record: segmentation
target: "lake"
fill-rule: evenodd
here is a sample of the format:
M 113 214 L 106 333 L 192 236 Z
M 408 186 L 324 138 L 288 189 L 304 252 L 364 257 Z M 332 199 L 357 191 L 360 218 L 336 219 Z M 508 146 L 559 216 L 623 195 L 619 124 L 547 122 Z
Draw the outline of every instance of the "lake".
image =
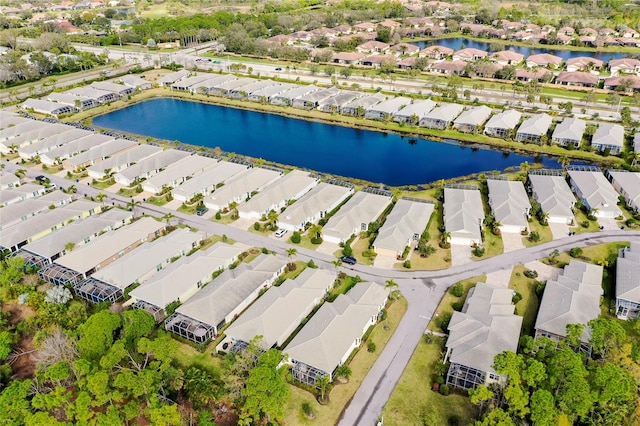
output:
M 423 49 L 432 45 L 438 45 L 450 48 L 455 50 L 459 50 L 464 47 L 467 48 L 474 48 L 490 52 L 498 51 L 492 47 L 498 44 L 504 46 L 504 50 L 511 50 L 522 55 L 526 58 L 531 55 L 535 54 L 546 53 L 561 57 L 565 61 L 568 59 L 576 57 L 590 57 L 608 62 L 612 59 L 617 59 L 630 56 L 628 53 L 610 52 L 577 51 L 565 50 L 559 50 L 511 45 L 507 41 L 501 40 L 497 40 L 490 42 L 484 42 L 459 37 L 455 38 L 448 38 L 436 40 L 423 41 L 410 43 Z
M 426 183 L 484 171 L 500 170 L 526 162 L 539 162 L 548 167 L 560 167 L 556 159 L 548 157 L 536 157 L 487 149 L 477 149 L 453 143 L 444 143 L 412 137 L 327 124 L 263 113 L 168 98 L 161 98 L 146 101 L 94 118 L 92 123 L 96 126 L 211 148 L 219 147 L 225 151 L 327 173 L 395 186 Z

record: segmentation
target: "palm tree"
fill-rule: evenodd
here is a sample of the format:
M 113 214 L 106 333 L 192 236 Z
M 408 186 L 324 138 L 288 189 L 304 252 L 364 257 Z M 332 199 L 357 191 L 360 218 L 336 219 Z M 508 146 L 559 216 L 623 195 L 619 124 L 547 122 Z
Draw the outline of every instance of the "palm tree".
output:
M 336 259 L 330 262 L 334 265 L 334 266 L 336 270 L 342 265 L 342 261 L 340 259 Z
M 325 403 L 326 399 L 325 401 L 326 394 L 330 387 L 330 379 L 328 375 L 322 375 L 324 376 L 316 377 L 316 379 L 315 384 L 318 389 L 320 392 L 320 401 Z
M 272 230 L 275 230 L 275 227 L 276 229 L 279 218 L 279 214 L 274 210 L 270 210 L 267 215 L 267 219 L 269 223 Z
M 349 380 L 348 379 L 352 373 L 352 371 L 349 366 L 345 364 L 341 364 L 340 366 L 336 368 L 335 373 L 336 377 L 341 377 L 347 380 Z
M 17 169 L 14 174 L 15 174 L 16 178 L 17 177 L 21 180 L 26 176 L 27 172 L 27 170 L 25 169 Z
M 141 202 L 132 198 L 131 198 L 129 202 L 127 204 L 127 208 L 128 210 L 133 212 L 133 216 L 135 217 L 135 208 L 136 206 L 141 204 Z
M 451 238 L 451 233 L 447 231 L 443 231 L 441 235 L 441 241 L 444 243 L 449 243 L 449 242 Z
M 296 256 L 297 254 L 297 249 L 295 248 L 290 248 L 286 249 L 286 251 L 288 258 L 290 258 L 290 259 Z
M 74 194 L 78 191 L 75 185 L 71 185 L 67 188 L 66 192 L 70 194 Z
M 75 247 L 75 243 L 71 242 L 67 242 L 69 243 L 65 244 L 64 249 L 66 253 L 71 252 Z
M 526 174 L 530 169 L 530 164 L 526 161 L 520 164 L 520 170 Z
M 385 289 L 389 289 L 390 293 L 393 295 L 398 291 L 399 285 L 394 279 L 389 279 L 385 281 Z
M 312 224 L 309 229 L 309 235 L 311 239 L 317 238 L 315 239 L 321 238 L 322 229 L 323 229 L 321 225 L 317 224 Z
M 565 156 L 561 156 L 558 161 L 564 169 L 565 168 L 570 165 L 571 160 L 567 157 Z
M 170 226 L 171 219 L 175 218 L 175 216 L 173 213 L 169 212 L 162 216 L 162 219 L 166 221 L 168 227 L 169 226 Z

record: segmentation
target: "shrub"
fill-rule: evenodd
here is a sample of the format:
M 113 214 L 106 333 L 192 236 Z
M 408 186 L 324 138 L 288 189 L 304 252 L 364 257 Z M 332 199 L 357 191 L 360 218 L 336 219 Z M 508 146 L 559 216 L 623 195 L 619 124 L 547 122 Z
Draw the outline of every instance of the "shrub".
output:
M 456 302 L 452 303 L 452 308 L 456 311 L 461 311 L 464 305 L 464 303 L 462 302 Z
M 535 284 L 535 292 L 538 297 L 540 297 L 543 295 L 546 284 L 546 282 L 540 281 L 536 281 Z
M 484 256 L 485 252 L 485 248 L 480 246 L 478 246 L 473 249 L 473 255 L 477 257 L 481 257 Z
M 444 384 L 440 386 L 439 390 L 440 394 L 445 395 L 443 396 L 449 395 L 450 391 L 450 389 L 448 385 Z
M 437 322 L 439 326 L 443 331 L 447 331 L 448 330 L 448 326 L 450 322 L 452 314 L 450 313 L 446 313 L 441 315 L 440 316 L 437 321 Z
M 221 218 L 221 214 L 218 210 L 218 212 L 216 212 L 215 217 L 216 220 L 220 220 Z
M 268 254 L 270 253 L 269 249 L 268 249 L 265 247 L 264 246 L 261 250 L 262 253 L 264 254 Z
M 374 342 L 370 341 L 369 343 L 368 341 L 367 348 L 368 352 L 370 352 L 372 353 L 376 351 L 376 344 Z
M 254 230 L 259 231 L 260 231 L 261 227 L 261 224 L 259 222 L 255 222 L 253 226 Z
M 345 256 L 351 256 L 353 255 L 353 251 L 349 243 L 347 242 L 344 247 L 342 251 L 342 254 Z
M 314 414 L 311 406 L 309 402 L 303 402 L 301 407 L 303 412 L 305 416 L 311 416 Z
M 580 257 L 583 253 L 583 249 L 579 247 L 574 247 L 569 250 L 569 255 L 574 258 L 576 258 Z
M 310 239 L 310 240 L 312 244 L 317 245 L 321 244 L 323 241 L 324 240 L 320 237 L 314 237 Z
M 579 224 L 584 228 L 588 228 L 589 226 L 589 221 L 587 220 L 583 221 Z
M 410 269 L 411 267 L 411 261 L 409 260 L 405 260 L 403 263 L 403 267 L 407 269 Z
M 516 304 L 520 301 L 522 300 L 522 295 L 520 293 L 516 292 L 515 293 L 512 298 L 512 303 Z
M 464 286 L 462 285 L 463 284 L 459 282 L 455 284 L 450 288 L 450 292 L 453 296 L 457 297 L 461 297 L 464 293 Z
M 311 258 L 307 264 L 308 267 L 312 269 L 316 269 L 317 267 L 314 262 Z
M 539 233 L 536 231 L 532 231 L 529 235 L 529 240 L 532 242 L 536 242 L 540 241 L 541 238 Z
M 444 384 L 444 377 L 440 375 L 439 375 L 437 376 L 436 376 L 434 381 L 440 385 Z
M 301 236 L 299 232 L 295 231 L 294 232 L 291 237 L 291 242 L 295 244 L 299 244 L 301 240 Z
M 632 218 L 628 218 L 630 219 L 627 219 L 626 224 L 628 227 L 632 227 L 636 225 L 636 220 Z

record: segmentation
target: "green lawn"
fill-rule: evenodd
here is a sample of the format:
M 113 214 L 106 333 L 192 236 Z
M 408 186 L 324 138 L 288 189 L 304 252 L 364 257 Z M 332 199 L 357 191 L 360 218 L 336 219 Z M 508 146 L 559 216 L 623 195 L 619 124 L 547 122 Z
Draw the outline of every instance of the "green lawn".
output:
M 329 394 L 329 405 L 320 405 L 312 393 L 289 384 L 291 393 L 285 407 L 284 425 L 333 425 L 337 423 L 340 415 L 359 387 L 362 381 L 393 334 L 398 324 L 406 311 L 407 303 L 402 296 L 389 306 L 387 319 L 383 322 L 377 323 L 370 335 L 368 341 L 373 341 L 376 345 L 376 352 L 371 353 L 366 350 L 366 342 L 362 343 L 361 347 L 348 363 L 352 371 L 352 375 L 346 384 L 335 384 Z M 316 416 L 315 420 L 309 420 L 303 415 L 301 407 L 303 402 L 308 402 Z
M 533 331 L 540 301 L 535 292 L 535 279 L 528 278 L 522 274 L 527 268 L 522 265 L 519 265 L 513 268 L 512 275 L 508 286 L 518 292 L 523 298 L 515 305 L 515 313 L 523 317 L 522 334 L 533 335 Z
M 94 179 L 89 185 L 99 190 L 108 188 L 116 183 L 114 178 L 109 178 L 111 179 L 103 180 L 98 180 Z
M 371 266 L 374 263 L 375 257 L 366 257 L 362 254 L 369 249 L 369 238 L 358 238 L 355 243 L 351 245 L 353 251 L 353 255 L 356 259 L 359 264 Z M 336 257 L 342 256 L 342 248 L 336 252 Z
M 211 344 L 208 349 L 211 349 L 203 352 L 197 351 L 194 347 L 176 340 L 178 347 L 176 359 L 179 365 L 185 370 L 191 366 L 195 366 L 204 369 L 218 377 L 220 376 L 221 370 L 221 359 L 211 355 L 211 351 L 216 347 Z
M 579 209 L 575 209 L 575 214 L 576 222 L 577 226 L 570 229 L 578 234 L 582 233 L 595 232 L 599 231 L 599 225 L 597 221 L 591 221 L 587 219 L 587 215 Z M 585 228 L 581 225 L 584 221 L 589 222 L 589 227 Z
M 540 240 L 536 242 L 531 241 L 528 236 L 524 236 L 522 241 L 525 247 L 529 247 L 541 244 L 547 242 L 552 241 L 553 237 L 549 226 L 540 224 L 536 218 L 532 218 L 529 222 L 529 232 L 538 232 L 540 236 Z
M 382 413 L 385 425 L 392 426 L 423 426 L 423 416 L 430 411 L 437 415 L 439 425 L 454 424 L 453 420 L 458 419 L 455 424 L 467 425 L 473 422 L 478 413 L 476 407 L 472 405 L 466 395 L 452 393 L 448 396 L 444 396 L 431 390 L 432 378 L 434 373 L 433 366 L 442 359 L 444 348 L 444 338 L 431 337 L 431 343 L 427 343 L 425 338 L 421 339 Z
M 142 189 L 140 185 L 138 185 L 132 188 L 121 188 L 118 190 L 118 194 L 127 197 L 132 197 L 138 195 L 141 191 L 139 193 L 137 189 L 139 186 L 140 190 Z
M 495 256 L 504 253 L 504 246 L 501 235 L 495 235 L 489 227 L 483 226 L 484 230 L 484 240 L 483 247 L 485 248 L 485 252 L 483 256 L 479 257 L 472 255 L 474 260 L 480 260 Z
M 450 248 L 444 249 L 439 246 L 441 239 L 441 235 L 440 228 L 443 224 L 442 204 L 436 201 L 435 209 L 432 217 L 428 224 L 427 229 L 430 236 L 429 243 L 436 251 L 427 258 L 422 258 L 418 252 L 414 251 L 410 257 L 412 270 L 434 270 L 445 269 L 451 266 L 451 253 Z M 435 200 L 435 195 L 436 189 L 430 189 L 430 190 L 418 192 L 419 198 Z M 399 269 L 404 269 L 401 262 L 394 266 Z
M 146 202 L 157 206 L 161 206 L 165 205 L 168 201 L 166 195 L 162 195 L 160 196 L 153 196 L 146 199 Z
M 477 282 L 486 282 L 486 275 L 481 275 L 483 276 L 474 277 L 461 281 L 464 289 L 462 296 L 458 297 L 452 295 L 450 289 L 445 293 L 436 311 L 427 328 L 435 332 L 444 332 L 439 324 L 439 318 L 443 315 L 452 314 L 454 310 L 452 305 L 455 303 L 464 303 L 468 293 L 469 289 L 475 286 Z

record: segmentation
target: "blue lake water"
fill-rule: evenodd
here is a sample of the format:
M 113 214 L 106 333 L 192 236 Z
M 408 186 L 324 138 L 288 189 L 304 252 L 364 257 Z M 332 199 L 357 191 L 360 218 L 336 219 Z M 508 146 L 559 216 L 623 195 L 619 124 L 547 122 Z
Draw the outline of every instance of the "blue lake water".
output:
M 617 59 L 630 56 L 628 53 L 612 52 L 595 52 L 583 51 L 557 50 L 541 48 L 536 48 L 521 46 L 509 45 L 508 41 L 498 40 L 491 42 L 482 42 L 459 37 L 457 38 L 448 38 L 436 40 L 413 42 L 412 44 L 418 46 L 422 49 L 432 45 L 438 45 L 450 48 L 455 50 L 459 50 L 464 47 L 469 48 L 474 48 L 490 52 L 497 51 L 492 47 L 498 44 L 503 45 L 505 50 L 512 50 L 527 57 L 534 54 L 547 53 L 563 58 L 564 61 L 571 58 L 578 57 L 592 57 L 608 63 L 611 59 Z
M 189 144 L 221 149 L 226 151 L 332 174 L 362 179 L 394 186 L 425 183 L 483 171 L 500 170 L 525 162 L 539 162 L 548 167 L 560 167 L 556 159 L 545 157 L 540 158 L 488 149 L 475 149 L 453 143 L 443 143 L 422 139 L 302 120 L 276 115 L 167 98 L 146 101 L 94 118 L 93 124 L 97 126 Z

